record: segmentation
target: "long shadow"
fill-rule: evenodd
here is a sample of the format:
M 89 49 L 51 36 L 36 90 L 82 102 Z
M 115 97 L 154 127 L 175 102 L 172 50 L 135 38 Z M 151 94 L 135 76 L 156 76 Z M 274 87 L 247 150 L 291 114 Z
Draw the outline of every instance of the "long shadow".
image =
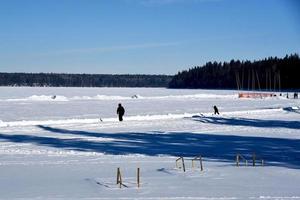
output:
M 112 139 L 111 140 L 97 141 L 87 141 L 83 139 L 61 139 L 53 137 L 46 137 L 23 135 L 12 135 L 0 134 L 0 141 L 8 141 L 18 143 L 32 143 L 38 145 L 79 151 L 96 152 L 114 155 L 141 154 L 152 156 L 161 155 L 182 156 L 186 156 L 190 157 L 201 154 L 206 158 L 216 159 L 220 161 L 229 162 L 233 163 L 236 153 L 240 153 L 246 156 L 250 156 L 251 152 L 255 152 L 267 161 L 268 165 L 283 166 L 291 168 L 300 168 L 300 140 L 292 139 L 240 136 L 191 133 L 186 132 L 172 133 L 153 132 L 149 133 L 132 132 L 116 133 L 104 133 L 80 131 L 76 131 L 47 127 L 43 126 L 45 130 L 51 131 L 56 134 L 70 134 Z
M 300 121 L 294 121 L 274 120 L 265 120 L 259 119 L 239 118 L 228 118 L 220 117 L 200 116 L 197 116 L 193 117 L 193 120 L 198 121 L 203 123 L 207 123 L 223 125 L 240 126 L 258 127 L 267 128 L 281 128 L 296 129 L 300 129 Z
M 282 109 L 285 111 L 290 112 L 291 112 L 295 113 L 300 114 L 300 109 L 295 109 L 291 107 L 286 107 Z

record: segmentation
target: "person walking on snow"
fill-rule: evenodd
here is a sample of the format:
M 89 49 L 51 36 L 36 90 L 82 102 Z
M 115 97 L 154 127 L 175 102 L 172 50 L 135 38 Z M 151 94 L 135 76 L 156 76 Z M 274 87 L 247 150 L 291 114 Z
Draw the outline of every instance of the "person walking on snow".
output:
M 217 113 L 219 116 L 219 112 L 218 109 L 216 105 L 213 106 L 214 110 L 214 114 L 216 115 Z
M 122 107 L 121 103 L 118 104 L 117 112 L 119 119 L 119 121 L 123 121 L 123 115 L 125 114 L 125 110 L 123 106 Z

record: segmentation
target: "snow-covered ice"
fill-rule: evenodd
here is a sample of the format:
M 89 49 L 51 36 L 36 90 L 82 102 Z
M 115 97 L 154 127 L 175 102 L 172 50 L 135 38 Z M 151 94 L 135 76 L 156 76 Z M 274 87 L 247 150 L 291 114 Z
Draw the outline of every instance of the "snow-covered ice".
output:
M 191 199 L 300 199 L 300 100 L 281 97 L 258 99 L 238 99 L 237 91 L 225 90 L 172 90 L 160 88 L 28 88 L 0 87 L 0 199 L 147 199 L 151 200 L 162 199 L 170 200 Z M 117 122 L 116 109 L 118 103 L 122 103 L 127 111 L 123 122 Z M 191 159 L 199 155 L 203 156 L 203 172 L 198 168 L 192 168 Z M 175 159 L 181 156 L 185 158 L 186 172 L 175 167 Z M 123 182 L 127 186 L 120 189 L 116 182 L 117 167 L 121 169 Z M 235 157 L 238 152 L 248 160 L 248 167 L 241 159 L 241 167 L 235 167 Z M 255 151 L 256 157 L 265 161 L 264 167 L 256 162 L 256 167 L 252 167 L 252 155 Z M 141 168 L 141 187 L 137 188 L 136 179 L 137 167 Z M 213 105 L 217 105 L 221 114 L 219 116 L 213 115 Z

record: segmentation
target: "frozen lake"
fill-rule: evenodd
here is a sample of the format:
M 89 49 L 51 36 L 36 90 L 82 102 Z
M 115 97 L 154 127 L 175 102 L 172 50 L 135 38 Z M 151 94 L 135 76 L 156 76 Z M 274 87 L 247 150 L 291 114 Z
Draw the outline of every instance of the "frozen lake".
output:
M 127 116 L 171 114 L 194 113 L 212 112 L 213 105 L 217 105 L 221 112 L 230 111 L 261 109 L 280 107 L 282 105 L 287 107 L 294 105 L 295 101 L 291 99 L 282 98 L 268 99 L 238 99 L 238 91 L 230 90 L 187 90 L 156 88 L 48 88 L 14 87 L 0 87 L 0 105 L 1 107 L 0 120 L 5 121 L 32 120 L 67 119 L 101 118 L 116 117 L 116 108 L 118 103 L 122 103 L 125 107 Z M 56 98 L 52 99 L 55 94 Z
M 161 200 L 196 199 L 201 200 L 226 199 L 300 199 L 300 100 L 277 96 L 272 98 L 256 99 L 239 99 L 236 90 L 172 90 L 161 88 L 28 88 L 0 87 L 0 199 L 110 199 L 138 199 Z M 122 103 L 127 111 L 123 122 L 118 122 L 116 113 L 117 103 Z M 203 156 L 204 171 L 192 167 L 191 159 L 199 155 Z M 184 156 L 186 164 L 186 173 L 175 167 L 175 159 L 180 156 Z M 125 186 L 120 189 L 116 182 L 116 170 L 119 166 L 121 170 Z M 250 162 L 248 167 L 242 160 L 240 168 L 235 166 L 235 158 L 238 153 L 244 156 Z M 141 188 L 136 187 L 136 170 L 141 167 Z M 256 167 L 251 167 L 253 152 L 257 155 Z M 213 115 L 213 104 L 219 107 L 220 115 Z M 264 159 L 265 166 L 260 166 L 260 159 Z

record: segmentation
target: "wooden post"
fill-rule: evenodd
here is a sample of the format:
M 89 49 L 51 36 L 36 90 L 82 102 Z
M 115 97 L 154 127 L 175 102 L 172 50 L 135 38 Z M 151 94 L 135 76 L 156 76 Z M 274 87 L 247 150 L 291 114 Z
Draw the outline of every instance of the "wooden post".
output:
M 182 159 L 181 158 L 182 157 L 177 158 L 175 162 L 176 164 L 176 168 L 179 168 L 180 170 L 180 166 L 178 166 L 178 161 Z
M 253 161 L 253 166 L 255 166 L 256 158 L 256 156 L 254 152 L 252 157 Z
M 180 157 L 176 159 L 176 168 L 180 168 L 180 166 L 178 166 L 178 163 L 180 159 L 181 161 L 182 157 Z
M 137 168 L 137 185 L 139 189 L 140 186 L 140 168 Z
M 120 176 L 119 174 L 119 186 L 121 189 L 122 185 L 122 179 L 121 172 L 119 172 Z
M 200 156 L 200 166 L 202 172 L 203 170 L 202 157 L 203 156 Z
M 183 170 L 185 173 L 185 169 L 184 158 L 183 157 L 178 157 L 180 158 L 176 159 L 176 167 L 180 169 L 182 167 L 178 166 L 178 163 L 181 159 L 182 163 Z
M 120 169 L 121 168 L 117 168 L 117 184 L 119 184 L 120 189 L 122 185 L 122 179 Z
M 185 167 L 184 158 L 182 156 L 182 160 L 183 170 L 185 173 Z
M 194 159 L 192 159 L 192 168 L 194 168 Z
M 201 155 L 197 156 L 192 159 L 192 168 L 196 167 L 195 166 L 194 161 L 199 160 L 200 164 L 200 168 L 202 172 L 203 170 L 202 157 Z
M 239 154 L 237 154 L 236 157 L 236 165 L 238 168 L 239 164 Z
M 117 168 L 117 179 L 116 184 L 120 183 L 119 182 L 120 170 L 120 169 L 121 168 Z

